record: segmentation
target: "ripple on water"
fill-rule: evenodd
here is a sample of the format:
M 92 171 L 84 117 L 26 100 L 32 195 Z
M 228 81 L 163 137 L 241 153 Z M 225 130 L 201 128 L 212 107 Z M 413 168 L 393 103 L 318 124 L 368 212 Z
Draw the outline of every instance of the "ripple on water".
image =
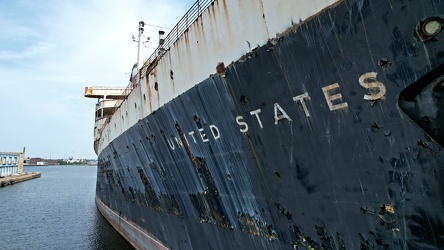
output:
M 10 186 L 0 188 L 0 223 L 4 226 L 0 226 L 0 246 L 5 249 L 133 249 L 100 214 L 95 205 L 96 166 L 30 166 L 23 169 L 27 172 L 42 172 L 42 177 Z

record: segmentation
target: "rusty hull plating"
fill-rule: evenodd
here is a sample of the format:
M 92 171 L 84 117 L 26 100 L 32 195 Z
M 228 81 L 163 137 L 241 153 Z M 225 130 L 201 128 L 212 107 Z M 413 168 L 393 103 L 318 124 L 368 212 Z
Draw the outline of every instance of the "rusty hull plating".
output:
M 259 18 L 277 15 L 279 8 L 294 10 L 291 1 L 259 1 L 258 6 L 244 6 L 242 1 L 218 0 L 211 3 L 171 48 L 166 48 L 164 57 L 149 62 L 141 79 L 113 113 L 96 139 L 98 151 L 97 202 L 102 213 L 136 248 L 216 249 L 444 249 L 444 159 L 443 112 L 444 34 L 441 30 L 444 13 L 444 1 L 410 1 L 366 0 L 316 1 L 315 11 L 282 30 L 273 30 L 279 20 L 268 19 L 267 34 L 279 34 L 258 46 L 247 42 L 250 49 L 242 55 L 213 64 L 211 72 L 196 73 L 193 63 L 174 68 L 171 60 L 199 59 L 203 54 L 188 55 L 180 44 L 191 46 L 215 41 L 194 40 L 192 34 L 207 24 L 203 21 L 229 16 L 234 7 L 261 11 Z M 223 48 L 227 54 L 231 47 L 246 41 L 230 37 Z M 237 22 L 227 29 L 242 30 L 243 22 Z M 308 1 L 297 1 L 300 9 Z M 172 82 L 172 87 L 165 87 L 166 79 Z M 208 77 L 196 81 L 200 74 Z

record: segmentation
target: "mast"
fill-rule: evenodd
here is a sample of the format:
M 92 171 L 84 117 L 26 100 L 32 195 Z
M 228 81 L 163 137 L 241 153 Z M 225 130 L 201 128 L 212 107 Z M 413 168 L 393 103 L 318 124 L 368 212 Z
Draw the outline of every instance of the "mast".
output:
M 142 21 L 140 21 L 139 24 L 138 44 L 138 48 L 137 63 L 137 67 L 139 72 L 143 65 L 142 59 L 143 60 L 142 52 L 143 46 L 142 48 L 143 44 L 141 42 L 144 30 L 144 25 L 146 24 Z

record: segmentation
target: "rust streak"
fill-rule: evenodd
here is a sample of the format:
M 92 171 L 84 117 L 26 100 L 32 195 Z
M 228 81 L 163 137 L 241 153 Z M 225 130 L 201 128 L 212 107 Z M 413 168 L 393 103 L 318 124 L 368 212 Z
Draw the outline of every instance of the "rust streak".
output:
M 176 122 L 175 126 L 178 132 L 183 145 L 186 150 L 187 153 L 194 167 L 197 169 L 197 167 L 195 159 L 193 155 L 186 139 L 183 133 L 179 124 L 179 123 Z
M 148 94 L 149 109 L 151 113 L 153 111 L 152 104 L 152 91 L 150 87 L 149 81 L 149 77 L 144 78 L 146 79 L 146 86 Z
M 252 152 L 257 166 L 260 172 L 267 191 L 267 194 L 270 200 L 274 200 L 270 194 L 269 187 L 265 177 L 264 174 L 262 166 L 260 162 L 257 154 L 252 141 L 251 140 L 249 135 L 247 131 L 245 134 L 247 138 Z
M 263 20 L 265 25 L 267 37 L 270 37 L 267 23 L 265 14 L 265 10 L 263 5 L 263 1 L 262 0 L 260 1 L 261 11 L 263 16 Z

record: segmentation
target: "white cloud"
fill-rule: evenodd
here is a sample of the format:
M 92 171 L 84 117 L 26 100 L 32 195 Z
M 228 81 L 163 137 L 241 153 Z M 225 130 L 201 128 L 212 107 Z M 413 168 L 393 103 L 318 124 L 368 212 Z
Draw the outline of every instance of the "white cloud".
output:
M 122 1 L 118 0 L 106 1 L 62 1 L 54 0 L 42 1 L 21 0 L 7 2 L 0 11 L 0 86 L 1 93 L 0 104 L 0 151 L 20 151 L 23 146 L 27 146 L 27 157 L 50 157 L 55 158 L 68 157 L 74 150 L 78 157 L 85 156 L 89 158 L 95 158 L 93 149 L 94 105 L 95 101 L 83 97 L 84 87 L 98 85 L 127 86 L 130 71 L 137 58 L 137 44 L 131 40 L 131 35 L 137 35 L 139 21 L 143 20 L 147 23 L 145 35 L 153 37 L 149 46 L 155 47 L 158 29 L 149 25 L 150 24 L 172 28 L 194 1 L 169 0 L 163 1 Z

